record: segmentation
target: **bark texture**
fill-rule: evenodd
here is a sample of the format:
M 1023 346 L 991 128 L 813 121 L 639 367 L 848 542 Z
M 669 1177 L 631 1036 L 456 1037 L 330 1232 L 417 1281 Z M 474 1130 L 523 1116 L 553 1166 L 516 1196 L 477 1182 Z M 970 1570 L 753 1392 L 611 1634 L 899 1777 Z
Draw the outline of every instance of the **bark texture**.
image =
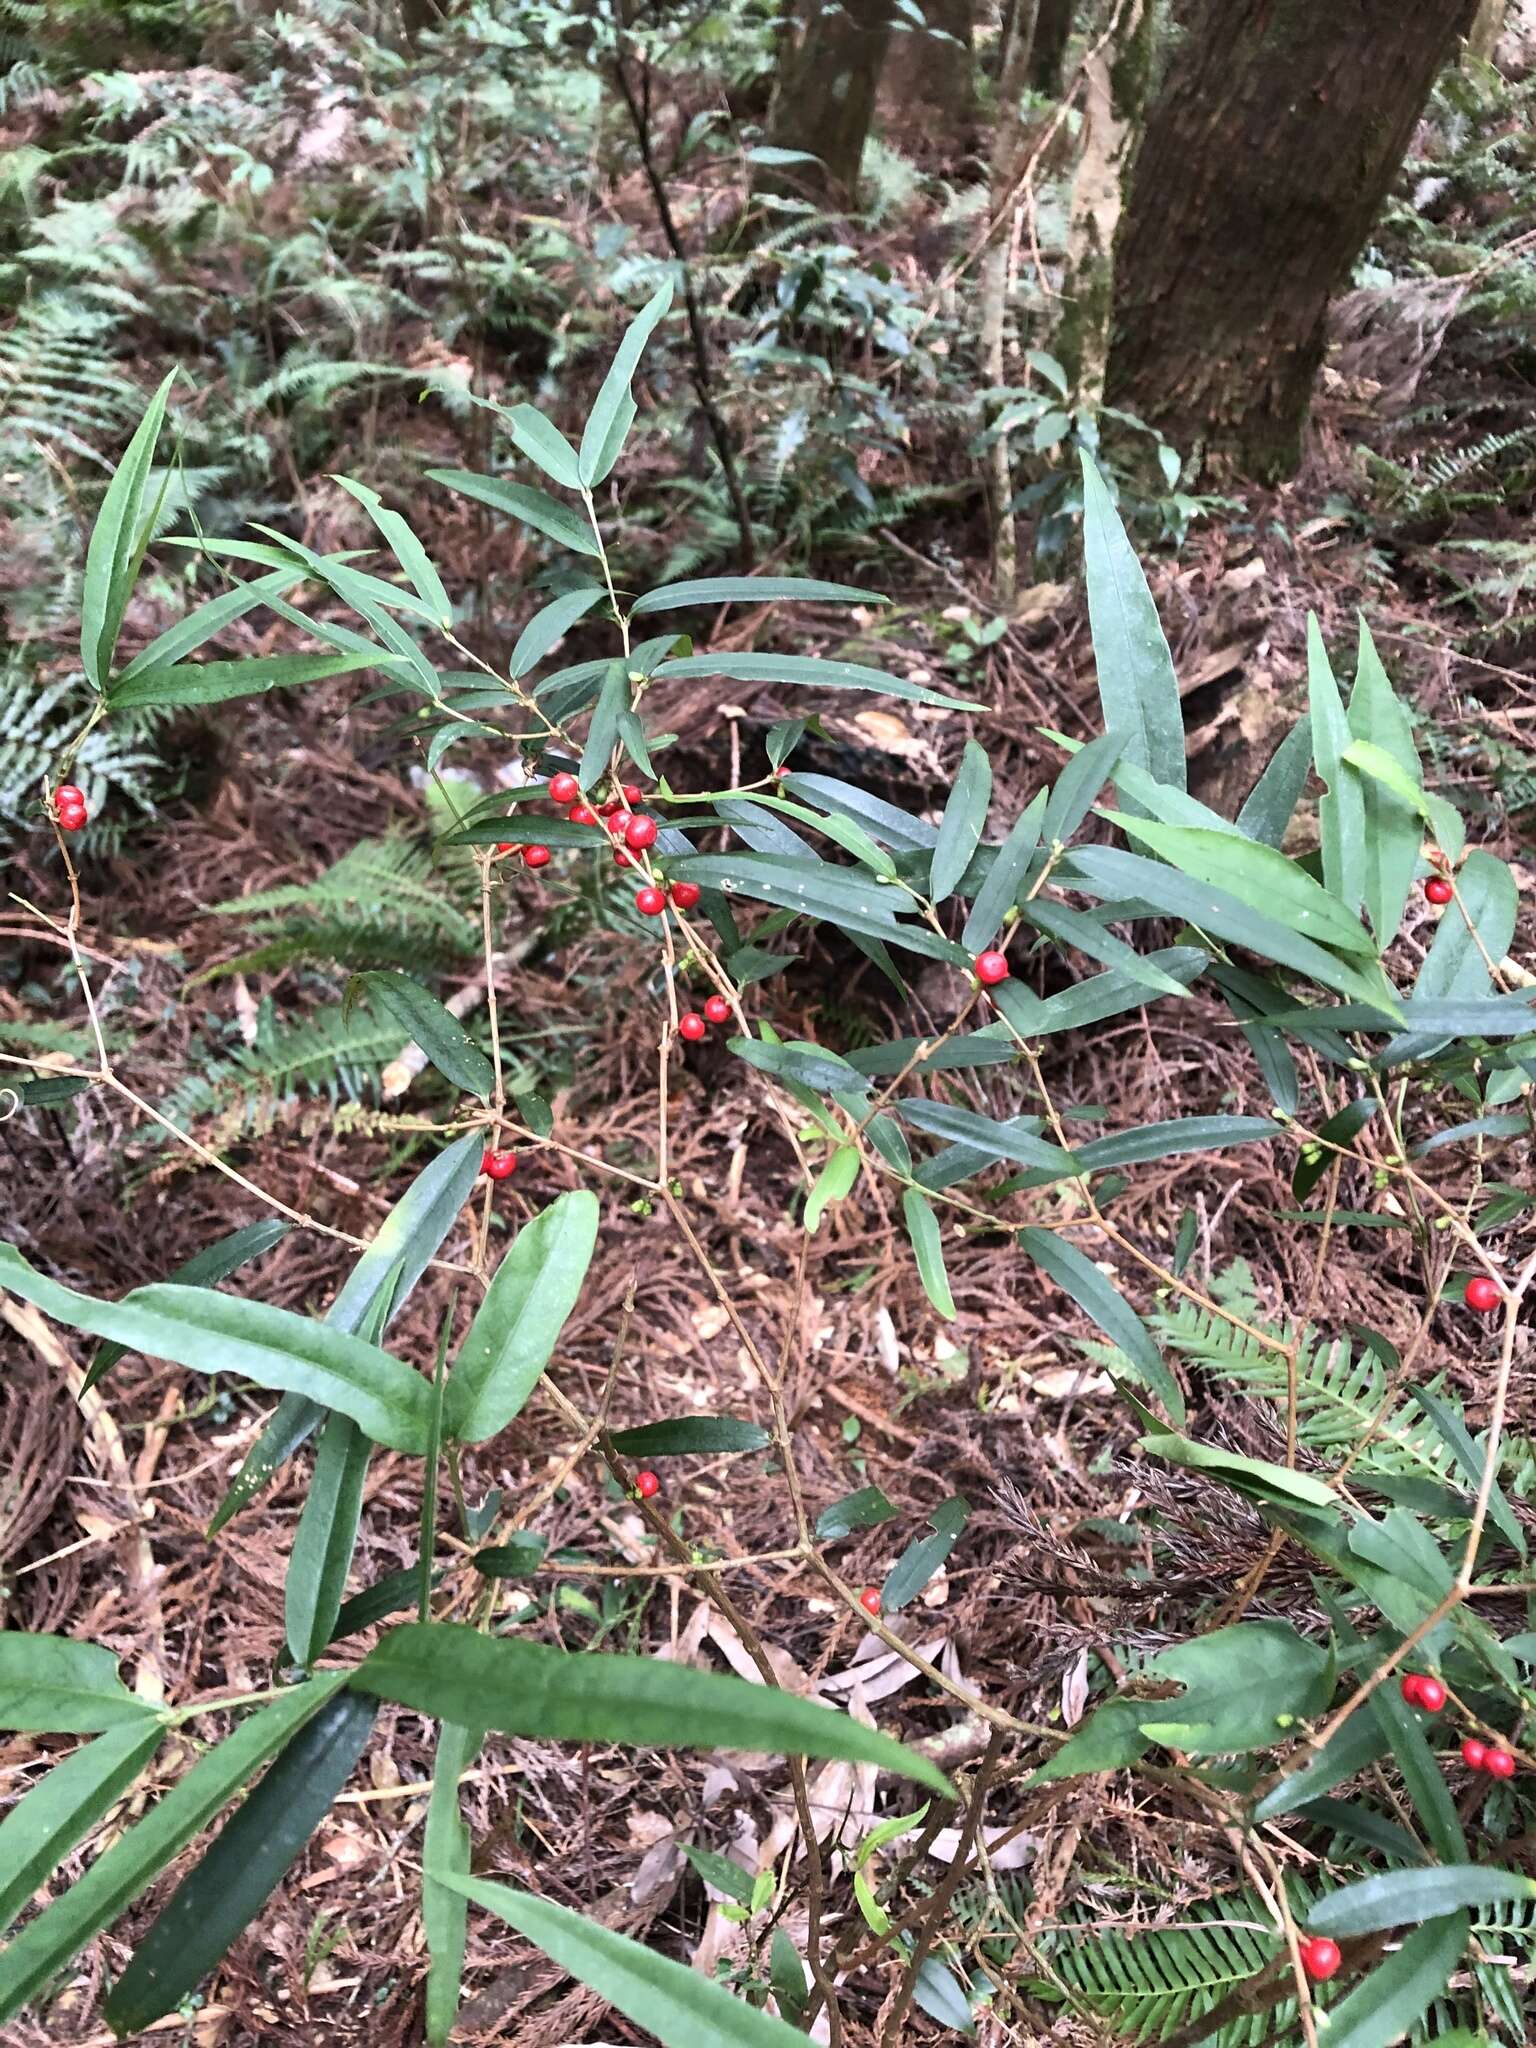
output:
M 890 39 L 889 0 L 842 0 L 842 4 L 816 6 L 797 45 L 784 47 L 769 120 L 768 142 L 774 147 L 809 151 L 821 162 L 766 169 L 755 182 L 758 189 L 803 196 L 826 204 L 846 204 L 854 198 L 864 144 L 870 129 L 878 82 Z
M 974 145 L 977 123 L 973 0 L 919 0 L 925 26 L 904 23 L 894 27 L 878 87 L 882 134 L 925 156 L 949 163 Z
M 1052 99 L 1059 98 L 1062 91 L 1066 53 L 1074 22 L 1075 0 L 1040 0 L 1031 57 L 1028 82 L 1033 90 Z
M 1472 21 L 1474 0 L 1180 0 L 1164 83 L 1148 116 L 1116 251 L 1114 333 L 1107 383 L 1109 399 L 1148 418 L 1208 469 L 1277 480 L 1296 470 L 1313 381 L 1323 358 L 1328 301 L 1349 275 L 1406 150 L 1434 78 Z

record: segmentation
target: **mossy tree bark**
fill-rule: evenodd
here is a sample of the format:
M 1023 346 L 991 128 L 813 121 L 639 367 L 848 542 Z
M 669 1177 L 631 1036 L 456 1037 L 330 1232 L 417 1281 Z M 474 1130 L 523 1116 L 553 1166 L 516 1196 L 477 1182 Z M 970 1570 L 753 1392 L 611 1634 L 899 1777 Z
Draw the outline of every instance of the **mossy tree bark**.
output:
M 1108 397 L 1157 425 L 1204 470 L 1278 480 L 1297 468 L 1311 390 L 1324 353 L 1327 307 L 1366 241 L 1436 75 L 1470 24 L 1474 0 L 1177 0 L 1178 40 L 1147 121 L 1116 249 L 1114 331 L 1107 381 Z
M 854 199 L 861 158 L 873 116 L 878 82 L 890 39 L 889 0 L 838 0 L 838 5 L 817 2 L 797 45 L 783 48 L 768 127 L 768 141 L 773 147 L 808 151 L 820 162 L 766 168 L 754 182 L 757 189 L 808 197 L 823 204 L 846 204 Z

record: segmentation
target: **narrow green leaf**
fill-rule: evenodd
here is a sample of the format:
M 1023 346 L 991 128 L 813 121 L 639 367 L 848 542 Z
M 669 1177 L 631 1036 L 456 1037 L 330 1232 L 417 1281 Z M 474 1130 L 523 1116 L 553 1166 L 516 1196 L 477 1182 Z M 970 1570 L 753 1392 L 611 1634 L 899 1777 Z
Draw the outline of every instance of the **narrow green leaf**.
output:
M 1028 1227 L 1018 1232 L 1019 1247 L 1079 1306 L 1125 1356 L 1131 1369 L 1158 1397 L 1176 1422 L 1183 1422 L 1185 1411 L 1182 1392 L 1143 1322 L 1108 1279 L 1086 1255 L 1056 1233 Z
M 289 654 L 138 670 L 131 678 L 110 685 L 107 699 L 114 709 L 182 706 L 217 703 L 278 688 L 296 687 L 380 664 L 385 658 L 380 649 L 364 652 L 345 652 L 326 655 Z
M 943 1319 L 953 1320 L 956 1312 L 945 1264 L 940 1231 L 932 1205 L 920 1189 L 911 1186 L 903 1194 L 903 1216 L 912 1245 L 920 1279 L 930 1302 Z
M 1279 850 L 1312 769 L 1312 733 L 1309 719 L 1299 719 L 1282 740 L 1239 811 L 1236 821 L 1239 831 L 1253 840 Z
M 1054 901 L 1038 897 L 1024 907 L 1023 914 L 1028 923 L 1062 944 L 1070 946 L 1135 981 L 1150 991 L 1183 999 L 1189 994 L 1186 985 L 1108 931 L 1098 919 Z
M 1347 714 L 1352 740 L 1342 751 L 1343 766 L 1358 771 L 1363 809 L 1365 905 L 1383 949 L 1398 931 L 1417 868 L 1422 838 L 1421 820 L 1430 813 L 1408 712 L 1396 697 L 1362 617 L 1356 675 Z M 1437 800 L 1439 813 L 1454 816 L 1449 806 Z
M 1050 793 L 1040 835 L 1047 847 L 1068 841 L 1079 827 L 1104 783 L 1112 777 L 1128 744 L 1128 731 L 1107 732 L 1079 748 L 1064 767 Z
M 462 495 L 509 514 L 559 544 L 588 557 L 598 557 L 601 551 L 588 521 L 540 490 L 460 470 L 431 469 L 426 472 L 427 477 Z
M 1331 1170 L 1340 1155 L 1329 1146 L 1349 1148 L 1354 1140 L 1375 1115 L 1378 1105 L 1372 1098 L 1362 1097 L 1348 1104 L 1319 1127 L 1318 1137 L 1326 1142 L 1314 1151 L 1310 1146 L 1304 1149 L 1293 1172 L 1291 1187 L 1293 1197 L 1301 1202 Z
M 349 1417 L 333 1411 L 321 1429 L 313 1471 L 285 1577 L 285 1626 L 288 1647 L 296 1664 L 310 1667 L 333 1639 L 355 1547 L 363 1490 L 373 1445 Z
M 152 1709 L 124 1686 L 118 1675 L 118 1656 L 104 1647 L 51 1634 L 0 1630 L 0 1729 L 84 1734 L 141 1724 L 152 1715 Z
M 689 1844 L 682 1844 L 683 1854 L 702 1878 L 717 1891 L 742 1904 L 749 1905 L 753 1894 L 753 1877 L 742 1866 L 715 1852 Z
M 613 1433 L 612 1444 L 624 1456 L 638 1458 L 671 1455 L 756 1451 L 766 1448 L 772 1441 L 770 1433 L 759 1425 L 730 1416 L 694 1415 L 642 1425 Z
M 622 718 L 632 712 L 631 687 L 624 661 L 616 660 L 609 663 L 593 709 L 588 733 L 578 770 L 578 778 L 584 790 L 590 789 L 606 773 L 617 742 Z
M 730 603 L 762 603 L 779 599 L 883 605 L 890 600 L 850 586 L 798 577 L 741 576 L 696 579 L 663 586 L 643 594 L 631 609 L 631 617 L 695 606 L 708 606 Z
M 384 505 L 378 493 L 367 486 L 345 476 L 333 475 L 333 480 L 362 505 L 389 544 L 435 624 L 446 627 L 452 623 L 452 606 L 438 573 L 419 538 L 402 515 Z
M 81 655 L 86 677 L 99 692 L 105 692 L 123 619 L 140 563 L 150 523 L 144 516 L 144 501 L 171 386 L 178 372 L 174 368 L 164 377 L 133 435 L 103 499 L 89 544 L 81 601 Z
M 1152 1432 L 1140 1439 L 1141 1449 L 1185 1468 L 1213 1473 L 1225 1484 L 1261 1502 L 1299 1503 L 1310 1508 L 1337 1512 L 1337 1498 L 1322 1480 L 1277 1464 L 1222 1449 L 1169 1432 Z
M 483 1576 L 498 1580 L 514 1579 L 529 1576 L 543 1564 L 548 1551 L 548 1539 L 541 1535 L 524 1531 L 515 1533 L 504 1543 L 483 1548 L 474 1553 L 471 1561 L 475 1570 Z
M 1369 1713 L 1357 1712 L 1303 1768 L 1282 1778 L 1254 1807 L 1255 1822 L 1278 1817 L 1313 1804 L 1330 1788 L 1359 1773 L 1387 1753 L 1391 1746 L 1389 1735 Z
M 735 1038 L 727 1041 L 727 1050 L 758 1070 L 824 1094 L 868 1093 L 870 1078 L 833 1051 L 810 1042 L 793 1041 L 785 1044 Z
M 804 1227 L 809 1234 L 815 1234 L 826 1207 L 847 1197 L 857 1179 L 861 1162 L 861 1154 L 857 1144 L 843 1144 L 834 1150 L 823 1167 L 807 1197 L 804 1216 Z
M 524 627 L 514 648 L 510 671 L 513 680 L 521 680 L 538 665 L 572 626 L 607 595 L 602 585 L 586 585 L 557 597 L 540 609 Z
M 1444 1991 L 1467 1942 L 1469 1923 L 1464 1911 L 1429 1921 L 1412 1932 L 1397 1950 L 1359 1982 L 1329 2011 L 1328 2048 L 1385 2048 L 1404 2039 Z
M 1282 1135 L 1282 1126 L 1267 1118 L 1236 1116 L 1185 1117 L 1141 1126 L 1084 1143 L 1075 1150 L 1078 1167 L 1099 1171 L 1112 1167 L 1156 1161 L 1193 1153 L 1224 1149 L 1228 1146 L 1270 1141 Z
M 445 1408 L 446 1431 L 451 1441 L 477 1443 L 494 1436 L 519 1413 L 548 1363 L 561 1330 L 577 1301 L 595 1246 L 600 1205 L 588 1190 L 572 1190 L 562 1195 L 522 1229 L 503 1258 L 458 1353 L 448 1381 Z
M 1374 1689 L 1363 1711 L 1371 1715 L 1387 1738 L 1418 1818 L 1436 1855 L 1449 1864 L 1466 1862 L 1468 1851 L 1463 1827 L 1436 1753 L 1432 1749 L 1412 1708 L 1402 1700 L 1397 1682 L 1390 1679 Z M 1391 1575 L 1392 1562 L 1384 1568 Z
M 806 2037 L 784 2022 L 739 2000 L 712 1978 L 657 1953 L 593 1919 L 499 1883 L 481 1879 L 444 1875 L 441 1880 L 500 1918 L 555 1961 L 568 1976 L 590 1988 L 667 2048 L 720 2048 L 723 2043 L 741 2044 L 741 2048 L 802 2048 Z
M 98 1302 L 39 1275 L 13 1247 L 0 1242 L 0 1283 L 67 1326 L 123 1343 L 126 1347 L 203 1372 L 242 1375 L 265 1386 L 301 1393 L 351 1416 L 374 1440 L 399 1450 L 420 1451 L 425 1441 L 429 1390 L 418 1374 L 373 1345 L 288 1310 L 203 1289 L 160 1283 L 137 1289 L 117 1303 Z
M 1307 630 L 1308 674 L 1312 750 L 1317 772 L 1326 789 L 1319 802 L 1324 882 L 1328 892 L 1352 913 L 1364 904 L 1366 879 L 1365 816 L 1363 789 L 1358 775 L 1342 759 L 1351 739 L 1348 722 L 1315 615 L 1309 614 Z
M 944 1563 L 964 1530 L 970 1514 L 969 1504 L 963 1496 L 955 1495 L 940 1505 L 930 1517 L 934 1533 L 916 1540 L 905 1548 L 891 1569 L 881 1589 L 881 1609 L 886 1614 L 895 1614 L 908 1605 L 929 1583 Z
M 948 1781 L 927 1759 L 852 1718 L 812 1700 L 729 1676 L 646 1657 L 590 1652 L 575 1654 L 531 1641 L 487 1637 L 464 1625 L 435 1623 L 402 1625 L 387 1634 L 353 1675 L 353 1685 L 424 1713 L 544 1739 L 660 1748 L 744 1749 L 869 1762 L 952 1795 Z
M 1479 848 L 1468 856 L 1456 879 L 1459 904 L 1450 905 L 1441 918 L 1414 987 L 1415 999 L 1481 997 L 1489 988 L 1488 959 L 1497 964 L 1503 960 L 1512 941 L 1518 906 L 1518 892 L 1509 866 Z
M 1020 814 L 994 856 L 985 878 L 973 899 L 960 944 L 971 955 L 991 946 L 1009 910 L 1017 904 L 1033 854 L 1040 842 L 1041 824 L 1047 805 L 1047 793 L 1040 790 Z
M 620 450 L 614 443 L 614 426 L 631 400 L 631 382 L 649 337 L 669 309 L 674 292 L 670 280 L 659 289 L 629 325 L 595 399 L 583 433 L 578 466 L 580 483 L 589 487 L 605 478 Z
M 296 563 L 245 584 L 237 584 L 194 611 L 163 632 L 120 670 L 112 693 L 113 701 L 121 701 L 117 693 L 123 684 L 147 669 L 167 671 L 230 624 L 304 578 L 308 570 Z
M 1075 1156 L 1055 1145 L 977 1113 L 946 1104 L 905 1097 L 892 1106 L 905 1122 L 926 1132 L 972 1148 L 995 1159 L 1011 1159 L 1028 1166 L 1049 1167 L 1071 1175 L 1079 1171 Z
M 1149 987 L 1143 970 L 1151 964 L 1186 986 L 1210 966 L 1209 956 L 1198 948 L 1181 945 L 1138 956 L 1139 966 L 1135 975 L 1116 969 L 1090 978 L 1046 999 L 1020 1028 L 1030 1037 L 1043 1037 L 1085 1027 L 1147 1004 Z
M 183 1881 L 143 1939 L 106 2000 L 105 2017 L 118 2035 L 139 2031 L 178 2007 L 222 1958 L 295 1861 L 350 1774 L 371 1730 L 378 1703 L 367 1696 L 344 1691 L 322 1705 L 288 1741 L 268 1771 Z
M 1126 735 L 1127 756 L 1159 781 L 1182 791 L 1186 785 L 1182 709 L 1170 652 L 1146 580 L 1103 479 L 1090 457 L 1082 452 L 1084 554 L 1090 621 L 1105 728 L 1109 733 Z
M 399 971 L 365 971 L 352 977 L 352 984 L 381 1005 L 428 1057 L 432 1064 L 456 1087 L 487 1101 L 495 1084 L 495 1068 L 458 1021 L 420 982 Z
M 862 690 L 950 709 L 982 709 L 974 700 L 947 696 L 877 670 L 848 662 L 807 657 L 715 651 L 707 654 L 667 660 L 656 669 L 656 678 L 725 677 L 741 681 L 780 682 L 816 689 L 843 689 Z
M 1119 1769 L 1139 1761 L 1151 1744 L 1140 1728 L 1139 1719 L 1144 1703 L 1132 1698 L 1113 1698 L 1105 1701 L 1027 1781 L 1028 1786 Z
M 471 1765 L 482 1741 L 478 1730 L 446 1721 L 439 1730 L 424 1841 L 422 1884 L 422 1913 L 430 1960 L 425 1994 L 427 2048 L 446 2048 L 458 2012 L 466 1943 L 467 1902 L 464 1893 L 441 1880 L 445 1875 L 461 1882 L 469 1877 L 471 1840 L 461 1814 L 459 1780 Z
M 520 404 L 503 415 L 505 425 L 516 446 L 547 475 L 566 488 L 581 489 L 582 481 L 576 451 L 555 426 L 532 405 Z
M 845 1496 L 822 1511 L 817 1518 L 813 1533 L 818 1541 L 837 1541 L 856 1530 L 866 1529 L 896 1518 L 897 1510 L 878 1486 L 869 1485 Z
M 1485 1452 L 1472 1438 L 1460 1414 L 1429 1388 L 1420 1386 L 1413 1389 L 1412 1398 L 1424 1412 L 1466 1476 L 1474 1499 L 1480 1494 L 1486 1470 Z M 1525 1533 L 1496 1478 L 1489 1491 L 1488 1516 L 1519 1556 L 1524 1557 L 1527 1549 Z
M 197 1763 L 140 1821 L 123 1833 L 74 1884 L 17 1933 L 0 1954 L 0 2025 L 37 1997 L 74 1955 L 142 1893 L 159 1873 L 208 1823 L 249 1778 L 341 1687 L 347 1674 L 337 1672 L 311 1681 L 256 1711 Z
M 935 904 L 946 900 L 959 884 L 980 842 L 992 793 L 992 768 L 986 752 L 974 739 L 967 739 L 954 785 L 947 801 L 930 864 L 930 896 Z
M 1512 1872 L 1461 1863 L 1378 1873 L 1326 1894 L 1311 1907 L 1305 1923 L 1311 1934 L 1351 1937 L 1435 1919 L 1462 1908 L 1536 1899 L 1536 1879 Z
M 137 1778 L 161 1744 L 166 1730 L 160 1721 L 142 1715 L 104 1733 L 57 1764 L 13 1805 L 0 1824 L 0 1933 L 7 1929 L 32 1896 Z
M 284 1217 L 268 1217 L 241 1228 L 200 1251 L 168 1275 L 168 1281 L 185 1285 L 213 1286 L 246 1263 L 273 1248 L 286 1235 L 292 1224 Z M 83 1382 L 82 1392 L 91 1390 L 124 1355 L 127 1347 L 106 1342 L 98 1347 Z
M 937 828 L 913 814 L 839 778 L 801 772 L 791 775 L 781 784 L 784 792 L 818 806 L 822 811 L 842 815 L 861 825 L 875 838 L 899 853 L 931 849 L 937 842 Z
M 1160 1651 L 1149 1660 L 1149 1672 L 1159 1679 L 1174 1679 L 1186 1688 L 1179 1698 L 1141 1700 L 1139 1726 L 1154 1742 L 1199 1756 L 1228 1755 L 1272 1747 L 1286 1739 L 1288 1728 L 1324 1713 L 1334 1684 L 1334 1660 L 1325 1648 L 1307 1641 L 1287 1622 L 1273 1620 L 1235 1624 Z

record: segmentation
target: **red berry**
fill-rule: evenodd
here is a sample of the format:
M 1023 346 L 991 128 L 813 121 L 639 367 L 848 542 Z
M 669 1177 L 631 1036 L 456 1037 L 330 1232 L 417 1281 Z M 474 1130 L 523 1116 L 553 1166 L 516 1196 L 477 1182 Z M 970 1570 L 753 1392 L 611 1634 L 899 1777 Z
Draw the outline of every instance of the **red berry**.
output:
M 978 980 L 985 986 L 995 986 L 1009 977 L 1010 969 L 1005 955 L 999 951 L 990 949 L 977 956 L 974 965 Z
M 554 775 L 551 779 L 548 792 L 552 801 L 561 805 L 567 805 L 579 798 L 580 786 L 577 777 L 569 772 L 562 771 Z
M 871 1616 L 879 1616 L 882 1606 L 882 1598 L 880 1590 L 874 1587 L 867 1587 L 859 1594 L 859 1603 Z
M 58 786 L 54 793 L 54 800 L 56 811 L 71 808 L 84 808 L 86 801 L 84 793 L 78 786 L 66 783 Z
M 631 855 L 621 847 L 616 847 L 613 857 L 615 864 L 620 867 L 630 867 L 634 865 Z
M 661 1490 L 661 1482 L 657 1474 L 651 1470 L 643 1470 L 637 1474 L 635 1484 L 636 1491 L 641 1499 L 651 1499 L 658 1495 Z
M 530 844 L 524 848 L 522 857 L 526 867 L 536 869 L 548 864 L 552 857 L 550 848 L 540 844 Z
M 1487 1314 L 1498 1308 L 1502 1300 L 1502 1291 L 1496 1281 L 1485 1275 L 1476 1275 L 1469 1279 L 1464 1289 L 1464 1300 L 1467 1306 L 1478 1313 Z
M 1417 1703 L 1429 1714 L 1439 1713 L 1445 1705 L 1447 1694 L 1445 1685 L 1437 1677 L 1426 1675 L 1420 1678 L 1417 1690 Z
M 1439 906 L 1448 904 L 1453 900 L 1454 892 L 1452 884 L 1443 877 L 1437 876 L 1426 880 L 1424 887 L 1424 894 L 1429 903 Z
M 701 891 L 699 885 L 688 881 L 678 881 L 671 886 L 670 895 L 673 903 L 680 911 L 694 908 L 700 900 Z
M 687 1012 L 680 1017 L 678 1028 L 680 1034 L 686 1041 L 695 1042 L 704 1039 L 707 1034 L 707 1026 L 703 1017 L 695 1012 Z
M 605 819 L 611 819 L 624 808 L 618 799 L 612 799 L 602 804 L 599 809 L 599 815 Z
M 1481 1741 L 1475 1738 L 1469 1738 L 1461 1743 L 1461 1755 L 1465 1764 L 1474 1771 L 1482 1770 L 1485 1766 L 1489 1752 L 1487 1746 Z
M 666 907 L 666 897 L 661 889 L 653 886 L 647 886 L 636 893 L 635 904 L 638 911 L 644 916 L 657 916 L 663 913 Z
M 579 802 L 567 810 L 567 817 L 570 822 L 580 825 L 591 825 L 597 822 L 596 815 L 588 805 Z
M 1487 1752 L 1484 1766 L 1488 1773 L 1498 1779 L 1505 1780 L 1512 1778 L 1516 1773 L 1517 1766 L 1514 1756 L 1508 1751 L 1500 1747 L 1490 1747 Z
M 625 831 L 625 843 L 634 851 L 646 850 L 656 842 L 658 829 L 656 820 L 648 816 L 637 815 L 631 817 Z
M 88 821 L 88 813 L 84 804 L 59 807 L 56 814 L 58 826 L 65 832 L 74 832 L 80 830 Z
M 1334 1941 L 1324 1936 L 1304 1941 L 1300 1946 L 1302 1963 L 1307 1975 L 1315 1981 L 1326 1981 L 1336 1974 L 1342 1963 L 1341 1951 Z
M 786 765 L 780 765 L 773 770 L 774 779 L 779 780 L 786 779 L 791 772 L 790 768 Z
M 643 792 L 640 786 L 630 783 L 624 783 L 621 787 L 621 792 L 624 803 L 632 808 L 639 804 L 643 798 Z
M 504 855 L 514 850 L 516 842 L 497 842 L 495 850 L 498 855 Z
M 716 994 L 707 998 L 704 1007 L 704 1014 L 709 1023 L 720 1024 L 727 1022 L 731 1015 L 731 1006 L 723 996 Z
M 1400 1693 L 1404 1701 L 1410 1705 L 1422 1705 L 1421 1688 L 1424 1682 L 1422 1676 L 1416 1673 L 1408 1673 L 1400 1681 Z
M 487 1177 L 495 1181 L 505 1180 L 516 1171 L 517 1157 L 514 1151 L 492 1149 L 484 1151 L 482 1159 L 482 1170 Z

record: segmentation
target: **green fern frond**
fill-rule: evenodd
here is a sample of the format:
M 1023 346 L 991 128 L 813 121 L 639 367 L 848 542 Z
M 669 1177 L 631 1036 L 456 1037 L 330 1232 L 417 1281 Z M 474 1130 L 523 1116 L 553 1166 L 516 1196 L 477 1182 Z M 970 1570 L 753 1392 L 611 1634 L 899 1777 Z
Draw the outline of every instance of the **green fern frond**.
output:
M 358 843 L 330 868 L 309 882 L 284 885 L 214 904 L 209 914 L 268 920 L 264 945 L 302 941 L 309 952 L 292 956 L 324 958 L 324 940 L 350 934 L 349 951 L 336 956 L 341 965 L 368 964 L 358 958 L 371 938 L 387 945 L 394 937 L 410 938 L 449 958 L 473 955 L 481 939 L 477 921 L 459 905 L 466 897 L 462 876 L 434 862 L 433 855 L 401 834 Z
M 1091 1914 L 1042 1938 L 1041 1953 L 1052 1973 L 1076 2005 L 1112 2028 L 1118 2038 L 1133 2044 L 1156 2043 L 1212 2011 L 1236 1987 L 1264 1970 L 1281 1952 L 1280 1939 L 1266 1928 L 1269 1916 L 1256 1899 L 1241 1896 L 1192 1907 L 1177 1925 L 1130 1931 L 1102 1928 Z M 1293 1999 L 1272 2010 L 1244 2016 L 1212 2032 L 1202 2048 L 1254 2048 L 1286 2041 L 1297 2011 Z
M 179 1128 L 187 1131 L 211 1118 L 218 1119 L 218 1142 L 227 1144 L 272 1121 L 275 1110 L 303 1095 L 325 1095 L 332 1104 L 344 1099 L 361 1100 L 375 1095 L 381 1070 L 400 1050 L 404 1036 L 399 1024 L 360 1005 L 348 1015 L 338 1003 L 292 1023 L 277 1023 L 269 1002 L 263 1004 L 255 1042 L 212 1054 L 200 1072 L 189 1073 L 157 1107 Z M 146 1142 L 165 1143 L 170 1135 L 157 1125 L 146 1133 Z

